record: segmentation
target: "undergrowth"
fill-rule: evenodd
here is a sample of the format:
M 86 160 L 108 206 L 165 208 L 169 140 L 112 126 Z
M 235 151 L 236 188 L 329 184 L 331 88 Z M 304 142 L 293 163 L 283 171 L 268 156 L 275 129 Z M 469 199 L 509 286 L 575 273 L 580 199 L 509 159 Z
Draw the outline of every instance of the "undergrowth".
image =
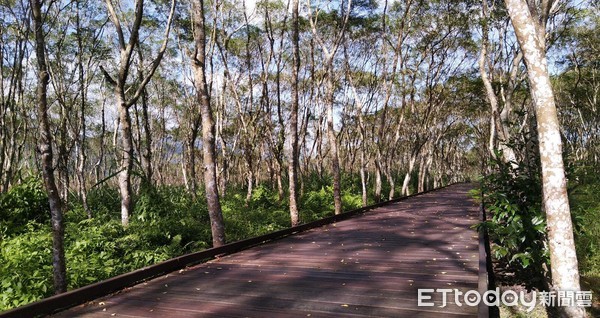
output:
M 89 190 L 88 196 L 93 218 L 89 219 L 80 202 L 73 195 L 65 214 L 65 251 L 69 289 L 74 289 L 171 258 L 210 247 L 211 235 L 207 209 L 200 190 L 197 200 L 182 187 L 172 186 L 153 187 L 143 186 L 135 197 L 135 207 L 130 219 L 130 225 L 125 228 L 120 225 L 119 196 L 117 189 L 104 184 Z M 0 195 L 0 311 L 5 310 L 47 297 L 52 296 L 52 241 L 47 200 L 42 183 L 39 179 L 31 178 Z M 232 242 L 286 228 L 290 223 L 288 201 L 278 201 L 276 190 L 264 185 L 259 185 L 254 189 L 251 201 L 246 203 L 243 189 L 229 192 L 221 201 L 225 224 L 227 241 Z M 333 196 L 331 187 L 316 182 L 309 185 L 300 200 L 300 216 L 302 222 L 309 222 L 333 214 Z M 360 194 L 347 191 L 343 193 L 343 209 L 348 210 L 358 208 L 362 203 Z

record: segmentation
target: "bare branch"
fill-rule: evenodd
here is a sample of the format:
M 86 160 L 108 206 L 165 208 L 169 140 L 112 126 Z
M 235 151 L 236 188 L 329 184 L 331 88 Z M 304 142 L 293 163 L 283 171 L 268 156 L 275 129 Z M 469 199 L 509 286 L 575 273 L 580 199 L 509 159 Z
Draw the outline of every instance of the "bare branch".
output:
M 143 91 L 145 87 L 148 83 L 152 77 L 159 65 L 166 50 L 168 43 L 169 35 L 175 10 L 176 0 L 172 0 L 171 7 L 169 15 L 165 32 L 164 39 L 163 43 L 156 58 L 152 62 L 150 71 L 145 77 L 137 89 L 134 95 L 127 103 L 127 107 L 129 107 L 136 103 Z

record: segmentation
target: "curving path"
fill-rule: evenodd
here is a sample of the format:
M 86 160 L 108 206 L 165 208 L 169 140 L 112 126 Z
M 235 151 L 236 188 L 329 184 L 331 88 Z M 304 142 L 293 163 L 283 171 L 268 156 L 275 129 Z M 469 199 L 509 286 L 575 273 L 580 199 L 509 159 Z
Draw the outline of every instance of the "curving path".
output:
M 477 307 L 459 306 L 453 303 L 454 295 L 448 294 L 448 305 L 441 308 L 441 294 L 434 296 L 436 307 L 417 307 L 417 288 L 477 289 L 479 264 L 478 233 L 470 227 L 478 222 L 479 208 L 466 194 L 472 185 L 458 184 L 369 211 L 364 215 L 291 236 L 155 279 L 85 305 L 60 313 L 56 317 L 468 317 L 477 316 Z

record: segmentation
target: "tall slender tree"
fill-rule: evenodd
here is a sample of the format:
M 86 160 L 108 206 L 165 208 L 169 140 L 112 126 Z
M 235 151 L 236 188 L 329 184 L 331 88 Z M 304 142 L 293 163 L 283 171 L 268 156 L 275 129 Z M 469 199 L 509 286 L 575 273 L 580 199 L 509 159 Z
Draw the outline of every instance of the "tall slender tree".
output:
M 131 115 L 130 109 L 144 93 L 145 88 L 157 69 L 167 48 L 170 30 L 175 8 L 175 0 L 171 1 L 171 7 L 166 26 L 164 39 L 156 57 L 152 62 L 144 78 L 140 79 L 140 83 L 132 96 L 127 96 L 127 83 L 132 63 L 133 52 L 139 41 L 139 34 L 142 24 L 144 13 L 144 0 L 136 0 L 135 4 L 134 19 L 129 31 L 125 33 L 121 25 L 121 20 L 111 0 L 105 0 L 110 20 L 114 25 L 118 39 L 119 57 L 118 70 L 116 80 L 103 68 L 101 68 L 107 81 L 113 88 L 115 95 L 121 130 L 121 161 L 118 179 L 121 201 L 121 220 L 123 226 L 127 226 L 132 208 L 132 197 L 131 174 L 133 166 L 134 152 Z M 126 41 L 126 34 L 130 35 Z
M 317 30 L 317 21 L 322 11 L 318 8 L 314 13 L 314 17 L 310 17 L 309 20 L 313 35 L 323 53 L 324 61 L 324 71 L 326 91 L 324 100 L 326 116 L 326 125 L 327 137 L 330 150 L 329 149 L 333 182 L 334 214 L 342 214 L 341 183 L 341 178 L 339 154 L 337 136 L 334 127 L 334 113 L 335 91 L 334 59 L 339 48 L 344 38 L 352 6 L 352 0 L 348 0 L 346 7 L 344 9 L 344 0 L 340 3 L 343 14 L 340 28 L 332 36 L 333 40 L 329 46 Z M 309 0 L 307 5 L 312 16 L 311 4 Z
M 539 141 L 539 146 L 542 174 L 543 204 L 546 213 L 550 254 L 550 259 L 553 288 L 557 290 L 579 291 L 580 287 L 578 265 L 573 232 L 562 153 L 562 144 L 559 124 L 553 90 L 548 73 L 546 54 L 546 23 L 553 9 L 554 0 L 542 0 L 539 6 L 532 1 L 529 3 L 524 0 L 505 0 L 506 5 L 520 46 L 526 63 L 531 93 L 535 108 Z M 573 306 L 561 307 L 566 317 L 585 317 L 585 311 L 580 307 Z
M 206 42 L 204 0 L 192 1 L 193 32 L 195 45 L 195 49 L 192 58 L 192 66 L 194 74 L 194 82 L 197 92 L 197 102 L 200 109 L 202 126 L 202 140 L 205 192 L 210 220 L 213 243 L 213 247 L 221 246 L 225 244 L 225 233 L 218 188 L 216 169 L 215 138 L 215 126 L 206 78 Z
M 300 60 L 299 35 L 299 0 L 292 0 L 292 53 L 293 57 L 292 74 L 292 100 L 289 125 L 289 141 L 290 145 L 289 152 L 289 165 L 288 169 L 289 183 L 289 206 L 292 227 L 298 225 L 299 221 L 299 217 L 297 199 L 298 196 L 297 191 L 299 156 L 298 143 L 298 117 L 299 99 L 298 84 L 299 80 Z
M 493 69 L 487 70 L 493 65 L 490 61 L 488 50 L 490 46 L 489 31 L 489 26 L 491 23 L 490 15 L 491 15 L 488 5 L 488 0 L 482 0 L 482 43 L 478 62 L 480 75 L 485 89 L 486 97 L 491 108 L 490 121 L 490 136 L 488 148 L 492 157 L 495 158 L 497 149 L 501 151 L 501 160 L 509 163 L 516 168 L 516 156 L 515 152 L 508 144 L 510 141 L 510 135 L 508 127 L 508 117 L 510 114 L 512 97 L 517 81 L 518 72 L 522 58 L 522 52 L 515 53 L 515 55 L 509 71 L 509 84 L 506 89 L 502 88 L 501 92 L 501 96 L 505 106 L 501 110 L 497 94 L 494 90 L 492 83 L 492 75 Z
M 51 215 L 53 244 L 52 248 L 54 289 L 56 294 L 65 292 L 67 289 L 67 284 L 65 258 L 64 247 L 64 225 L 61 202 L 58 190 L 56 185 L 54 173 L 52 143 L 52 136 L 50 128 L 48 111 L 47 90 L 49 79 L 49 75 L 46 60 L 46 53 L 45 32 L 43 28 L 44 14 L 42 10 L 42 4 L 40 0 L 30 0 L 35 40 L 35 50 L 36 54 L 38 83 L 37 90 L 38 116 L 40 123 L 39 129 L 40 135 L 38 148 L 41 155 L 41 165 L 45 188 L 48 194 L 49 204 Z

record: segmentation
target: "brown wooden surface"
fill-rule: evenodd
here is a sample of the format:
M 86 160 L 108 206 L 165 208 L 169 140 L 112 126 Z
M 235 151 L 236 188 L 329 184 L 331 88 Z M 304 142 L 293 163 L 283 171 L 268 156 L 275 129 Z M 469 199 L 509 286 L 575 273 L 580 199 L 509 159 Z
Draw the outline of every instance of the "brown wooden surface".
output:
M 450 293 L 447 307 L 417 307 L 417 288 L 477 289 L 479 260 L 477 232 L 469 227 L 478 222 L 478 207 L 466 196 L 471 185 L 459 184 L 376 209 L 361 216 L 298 234 L 161 277 L 125 290 L 118 294 L 60 313 L 57 317 L 344 317 L 473 317 L 477 315 L 477 307 L 456 306 Z M 436 304 L 441 305 L 440 296 L 436 295 Z

